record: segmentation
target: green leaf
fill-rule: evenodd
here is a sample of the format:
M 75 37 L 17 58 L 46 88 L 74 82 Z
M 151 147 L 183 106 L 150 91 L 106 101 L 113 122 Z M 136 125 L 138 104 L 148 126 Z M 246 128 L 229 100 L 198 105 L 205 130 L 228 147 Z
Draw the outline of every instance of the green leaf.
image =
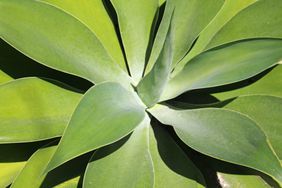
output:
M 217 14 L 200 34 L 196 42 L 190 52 L 177 64 L 173 73 L 173 75 L 177 74 L 184 66 L 187 62 L 200 53 L 205 49 L 208 44 L 220 29 L 238 13 L 257 1 L 258 0 L 239 0 L 235 1 L 225 1 L 223 5 Z
M 131 75 L 136 83 L 138 83 L 142 76 L 145 64 L 146 58 L 147 48 L 150 41 L 151 32 L 153 32 L 154 23 L 155 15 L 157 14 L 158 4 L 158 0 L 132 0 L 128 1 L 120 0 L 111 0 L 112 3 L 116 11 L 118 18 L 119 26 L 128 64 Z
M 175 110 L 163 105 L 159 105 L 149 110 L 156 118 L 164 124 L 173 126 L 178 136 L 189 146 L 194 149 L 211 157 L 248 167 L 261 171 L 271 176 L 282 183 L 282 168 L 277 158 L 274 154 L 269 146 L 265 135 L 255 122 L 242 114 L 236 112 L 223 109 L 209 108 L 211 109 L 183 110 Z
M 229 91 L 222 92 L 213 94 L 215 97 L 221 100 L 225 100 L 234 97 L 242 95 L 256 95 L 254 94 L 270 95 L 275 96 L 282 97 L 282 87 L 278 87 L 278 86 L 282 86 L 282 65 L 278 65 L 272 70 L 263 77 L 254 83 L 245 87 Z
M 95 152 L 91 160 L 88 165 L 84 179 L 83 187 L 86 188 L 98 187 L 102 188 L 115 187 L 129 188 L 138 187 L 153 187 L 154 183 L 154 172 L 151 157 L 149 151 L 148 141 L 150 120 L 148 116 L 146 116 L 146 120 L 136 128 L 129 138 L 121 140 L 118 142 L 106 147 L 102 148 Z
M 167 34 L 166 39 L 164 43 L 163 48 L 158 58 L 151 71 L 141 80 L 137 86 L 137 90 L 138 94 L 144 103 L 149 107 L 153 106 L 155 104 L 159 101 L 161 95 L 168 81 L 171 69 L 172 59 L 172 48 L 171 50 L 172 42 L 172 35 L 171 31 L 170 22 L 165 21 L 165 24 L 169 24 L 167 27 Z M 168 18 L 171 20 L 172 17 Z
M 210 42 L 207 47 L 208 49 L 217 46 L 234 41 L 251 38 L 282 38 L 282 4 L 281 0 L 261 0 L 254 3 L 242 11 L 234 17 L 220 29 Z
M 256 95 L 251 96 L 244 96 L 236 98 L 223 107 L 225 108 L 237 111 L 247 115 L 257 123 L 262 129 L 268 138 L 273 149 L 282 162 L 282 118 L 281 114 L 282 110 L 282 98 L 278 97 L 270 96 Z
M 99 83 L 105 81 L 117 81 L 128 87 L 130 80 L 129 76 L 114 62 L 93 32 L 78 20 L 61 10 L 42 2 L 31 0 L 26 1 L 18 0 L 1 0 L 0 5 L 0 36 L 11 45 L 28 56 L 45 65 L 58 70 L 79 76 L 89 80 L 95 83 Z
M 0 159 L 0 187 L 2 188 L 7 187 L 13 182 L 16 177 L 20 172 L 25 165 L 27 160 L 31 156 L 33 152 L 35 152 L 37 148 L 38 148 L 43 144 L 36 142 L 38 143 L 20 144 L 1 144 L 0 147 L 0 154 L 1 152 Z
M 194 41 L 198 36 L 202 30 L 206 27 L 216 14 L 221 7 L 224 1 L 222 0 L 213 1 L 199 0 L 174 0 L 170 1 L 167 1 L 167 3 L 171 3 L 175 6 L 175 10 L 172 23 L 172 27 L 173 39 L 174 39 L 173 44 L 173 51 L 174 55 L 173 60 L 173 66 L 177 63 L 184 57 L 191 47 Z
M 278 63 L 282 58 L 282 40 L 278 39 L 259 39 L 257 40 L 251 40 L 232 43 L 210 50 L 199 55 L 194 58 L 174 77 L 169 81 L 162 97 L 161 100 L 165 100 L 173 98 L 187 91 L 224 85 L 236 82 L 249 78 L 257 74 Z
M 77 93 L 67 90 L 37 78 L 23 78 L 1 85 L 0 86 L 0 117 L 1 121 L 0 128 L 0 143 L 12 143 L 36 141 L 61 136 L 70 119 L 70 118 L 80 99 L 81 95 Z
M 188 187 L 203 187 L 204 183 L 202 175 L 199 171 L 187 157 L 184 152 L 180 149 L 167 132 L 161 126 L 154 126 L 154 131 L 150 126 L 149 117 L 143 124 L 139 125 L 129 137 L 122 140 L 109 146 L 107 146 L 96 151 L 87 168 L 84 183 L 85 188 L 96 186 L 99 187 L 134 187 L 169 188 L 173 186 L 177 188 Z
M 123 70 L 127 71 L 121 48 L 115 30 L 114 26 L 108 14 L 106 9 L 103 4 L 103 0 L 81 0 L 78 4 L 76 0 L 60 1 L 62 0 L 40 0 L 49 3 L 55 6 L 60 8 L 68 13 L 69 13 L 78 19 L 88 27 L 97 37 L 101 42 L 110 55 L 113 57 L 114 61 L 120 65 L 123 69 Z
M 47 175 L 42 175 L 48 163 L 56 149 L 57 146 L 45 146 L 34 153 L 28 161 L 23 169 L 13 183 L 11 187 L 14 188 L 19 188 L 26 187 L 30 188 L 47 187 L 73 187 L 73 188 L 77 187 L 80 176 L 83 172 L 86 165 L 85 160 L 79 159 L 65 165 L 61 167 L 57 170 Z
M 142 122 L 145 116 L 145 107 L 138 98 L 135 93 L 128 91 L 117 83 L 112 83 L 108 82 L 97 85 L 88 90 L 79 104 L 74 113 L 67 128 L 66 129 L 60 142 L 57 150 L 47 168 L 47 172 L 51 170 L 71 159 L 88 152 L 114 142 L 129 134 L 138 124 Z
M 153 125 L 154 131 L 150 128 L 150 136 L 149 140 L 150 146 L 150 152 L 152 159 L 154 167 L 154 177 L 155 181 L 154 188 L 169 188 L 173 187 L 178 188 L 188 187 L 191 188 L 195 187 L 196 188 L 205 187 L 205 182 L 201 173 L 182 150 L 175 142 L 173 139 L 164 128 L 158 125 L 157 126 Z
M 12 78 L 1 70 L 0 71 L 0 85 L 13 80 L 13 78 Z

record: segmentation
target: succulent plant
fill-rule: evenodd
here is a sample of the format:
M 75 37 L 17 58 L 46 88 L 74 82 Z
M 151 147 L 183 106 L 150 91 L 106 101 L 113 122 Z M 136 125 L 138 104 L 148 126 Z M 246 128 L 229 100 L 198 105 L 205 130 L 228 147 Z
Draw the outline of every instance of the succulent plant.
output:
M 282 69 L 281 65 L 282 59 L 282 0 L 208 0 L 169 0 L 165 1 L 151 0 L 65 0 L 0 0 L 1 65 L 0 80 L 0 187 L 24 188 L 53 187 L 118 188 L 135 187 L 153 188 L 214 187 L 278 187 L 282 185 Z M 34 68 L 27 66 L 29 61 L 35 64 Z M 18 74 L 29 70 L 29 74 Z

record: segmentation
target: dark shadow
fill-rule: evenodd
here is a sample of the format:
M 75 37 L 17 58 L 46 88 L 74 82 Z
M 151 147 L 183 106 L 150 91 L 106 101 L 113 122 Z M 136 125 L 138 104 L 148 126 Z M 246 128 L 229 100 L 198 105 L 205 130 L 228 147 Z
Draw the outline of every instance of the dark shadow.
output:
M 42 77 L 54 80 L 58 80 L 60 82 L 64 83 L 80 90 L 85 91 L 89 89 L 89 88 L 94 85 L 90 82 L 82 78 L 65 73 L 52 69 L 46 66 L 42 65 L 31 59 L 15 49 L 7 43 L 0 38 L 0 70 L 1 70 L 15 79 L 25 77 Z
M 182 176 L 195 181 L 204 186 L 205 185 L 204 181 L 201 176 L 199 176 L 192 171 L 188 170 L 193 164 L 188 160 L 185 158 L 187 157 L 183 151 L 178 147 L 176 143 L 171 137 L 169 134 L 168 129 L 162 127 L 166 127 L 164 126 L 160 126 L 160 125 L 156 120 L 152 120 L 151 124 L 153 128 L 155 137 L 157 141 L 157 145 L 160 156 L 165 164 L 166 164 L 168 168 L 169 168 L 176 173 Z
M 114 143 L 103 147 L 96 151 L 95 153 L 89 162 L 91 162 L 102 159 L 102 158 L 106 157 L 111 154 L 118 150 L 120 148 L 126 143 L 129 138 L 130 138 L 131 134 L 127 136 Z
M 74 159 L 65 163 L 52 171 L 48 173 L 48 174 L 41 185 L 40 188 L 48 188 L 53 187 L 62 183 L 66 181 L 74 178 L 80 176 L 78 187 L 82 187 L 82 183 L 83 177 L 84 172 L 90 158 L 93 153 L 94 152 L 90 152 L 86 154 L 85 154 Z
M 190 91 L 183 94 L 177 97 L 170 101 L 176 101 L 188 103 L 193 104 L 208 104 L 218 102 L 219 100 L 211 95 L 204 91 L 196 90 L 192 91 Z
M 107 12 L 115 28 L 116 35 L 117 35 L 120 46 L 122 50 L 123 55 L 125 62 L 128 74 L 131 76 L 130 69 L 128 63 L 124 46 L 122 41 L 122 37 L 121 35 L 119 26 L 118 21 L 118 17 L 113 5 L 112 4 L 110 1 L 111 0 L 102 0 L 102 1 Z

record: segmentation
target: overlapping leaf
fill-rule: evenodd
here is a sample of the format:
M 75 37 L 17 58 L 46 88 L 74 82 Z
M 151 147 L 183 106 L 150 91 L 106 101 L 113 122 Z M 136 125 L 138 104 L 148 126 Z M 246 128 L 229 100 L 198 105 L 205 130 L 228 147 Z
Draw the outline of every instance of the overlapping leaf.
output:
M 81 94 L 70 91 L 37 78 L 25 78 L 13 81 L 0 86 L 0 117 L 1 121 L 0 128 L 0 143 L 10 143 L 27 142 L 46 139 L 61 136 L 70 119 L 71 116 L 81 97 Z
M 209 109 L 187 110 L 175 110 L 165 106 L 160 105 L 150 109 L 150 112 L 160 121 L 165 124 L 174 126 L 177 134 L 187 145 L 198 151 L 215 158 L 241 165 L 253 168 L 261 171 L 273 177 L 281 183 L 282 181 L 282 168 L 277 158 L 274 154 L 269 146 L 265 135 L 255 122 L 250 119 L 246 116 L 236 112 L 222 109 Z
M 206 88 L 224 85 L 240 81 L 251 77 L 278 63 L 282 58 L 282 40 L 278 39 L 261 39 L 253 40 L 243 41 L 216 48 L 201 54 L 196 57 L 188 64 L 174 77 L 169 81 L 161 100 L 165 100 L 173 98 L 187 91 L 197 89 Z
M 42 2 L 31 0 L 27 1 L 17 0 L 2 0 L 0 3 L 0 36 L 14 47 L 28 56 L 45 65 L 53 68 L 85 78 L 95 83 L 106 81 L 117 81 L 128 87 L 130 82 L 130 78 L 112 59 L 94 33 L 78 20 L 61 10 Z
M 71 159 L 90 151 L 117 141 L 128 134 L 137 126 L 142 122 L 145 116 L 145 108 L 134 92 L 128 91 L 119 84 L 117 83 L 108 82 L 96 85 L 90 89 L 86 93 L 76 109 L 72 117 L 68 126 L 65 131 L 57 149 L 51 161 L 48 166 L 47 171 L 49 171 Z

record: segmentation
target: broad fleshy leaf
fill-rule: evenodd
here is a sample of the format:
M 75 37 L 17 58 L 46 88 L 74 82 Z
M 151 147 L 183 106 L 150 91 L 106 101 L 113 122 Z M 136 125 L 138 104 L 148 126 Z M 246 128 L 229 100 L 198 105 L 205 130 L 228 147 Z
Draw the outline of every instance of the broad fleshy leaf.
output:
M 154 22 L 158 7 L 158 0 L 132 0 L 128 1 L 120 0 L 111 0 L 112 3 L 116 11 L 118 18 L 119 26 L 123 43 L 128 64 L 131 75 L 136 83 L 138 83 L 142 76 L 144 69 L 146 58 L 147 48 L 150 42 L 150 36 L 154 29 Z
M 117 83 L 106 82 L 101 84 L 96 85 L 89 90 L 84 96 L 75 111 L 68 126 L 65 131 L 57 149 L 52 159 L 47 168 L 47 172 L 51 170 L 71 159 L 88 152 L 114 142 L 129 134 L 135 127 L 142 122 L 145 117 L 145 107 L 138 98 L 136 93 L 127 90 Z
M 60 188 L 58 187 L 64 188 L 62 187 L 74 188 L 78 187 L 79 179 L 83 172 L 86 165 L 85 160 L 80 159 L 67 164 L 61 167 L 55 171 L 47 175 L 42 175 L 48 163 L 56 149 L 57 146 L 45 146 L 34 153 L 31 157 L 27 162 L 25 166 L 13 183 L 11 188 L 19 188 L 26 187 L 30 188 L 47 187 L 55 187 Z
M 207 47 L 208 49 L 217 46 L 234 41 L 251 38 L 282 38 L 282 14 L 281 10 L 282 8 L 282 4 L 281 0 L 259 0 L 252 4 L 232 18 L 231 20 L 222 27 L 212 39 Z
M 138 94 L 144 103 L 149 107 L 153 106 L 155 104 L 159 101 L 161 95 L 168 81 L 171 69 L 172 59 L 172 36 L 170 24 L 169 23 L 167 30 L 167 36 L 165 41 L 163 45 L 163 48 L 158 58 L 151 71 L 141 80 L 137 86 L 137 90 Z M 171 16 L 170 19 L 171 21 Z
M 101 42 L 105 48 L 115 61 L 117 63 L 126 71 L 126 66 L 121 48 L 115 30 L 114 25 L 108 14 L 106 9 L 103 4 L 103 0 L 80 0 L 79 3 L 75 0 L 69 0 L 65 1 L 57 0 L 40 0 L 49 3 L 62 9 L 77 18 L 87 26 L 88 26 L 90 30 L 94 33 Z
M 47 139 L 61 136 L 70 119 L 70 118 L 82 95 L 62 88 L 45 81 L 38 78 L 24 78 L 9 82 L 0 86 L 0 117 L 1 121 L 0 128 L 0 143 L 10 143 L 27 142 Z
M 199 0 L 168 0 L 167 3 L 172 3 L 173 6 L 175 6 L 174 14 L 172 23 L 173 43 L 173 65 L 179 62 L 187 53 L 191 47 L 194 41 L 198 36 L 202 30 L 206 27 L 216 14 L 221 7 L 224 1 L 222 0 L 213 1 Z
M 0 147 L 0 154 L 1 152 L 0 159 L 0 187 L 2 188 L 7 187 L 13 182 L 17 175 L 18 175 L 25 165 L 28 159 L 36 150 L 37 149 L 42 146 L 42 143 L 41 143 L 35 142 L 37 143 L 21 144 L 1 144 Z
M 173 126 L 177 134 L 187 145 L 200 152 L 215 158 L 255 169 L 263 172 L 271 176 L 282 183 L 282 168 L 279 161 L 272 151 L 268 144 L 266 136 L 264 134 L 257 124 L 246 116 L 237 112 L 221 109 L 212 108 L 208 109 L 186 110 L 176 110 L 163 105 L 159 105 L 149 110 L 151 114 L 164 124 Z
M 250 96 L 244 96 L 236 98 L 230 102 L 226 103 L 228 104 L 223 107 L 225 108 L 237 111 L 247 115 L 257 123 L 262 129 L 268 138 L 273 149 L 282 162 L 282 118 L 281 114 L 282 110 L 282 98 L 278 97 L 261 95 L 252 95 Z
M 242 95 L 254 95 L 258 94 L 263 95 L 270 95 L 275 96 L 282 97 L 282 87 L 278 87 L 282 85 L 282 65 L 278 65 L 272 70 L 260 79 L 254 83 L 245 87 L 233 90 L 217 93 L 216 93 L 212 95 L 221 100 L 224 100 Z
M 173 98 L 187 91 L 196 89 L 207 88 L 224 85 L 244 80 L 257 74 L 278 63 L 282 58 L 282 40 L 278 39 L 260 39 L 256 40 L 250 40 L 232 43 L 210 50 L 199 55 L 194 58 L 174 77 L 169 81 L 162 97 L 161 100 L 165 100 Z
M 237 14 L 241 11 L 257 1 L 258 0 L 238 0 L 236 1 L 225 1 L 223 5 L 217 14 L 200 34 L 196 42 L 190 52 L 177 64 L 173 73 L 173 75 L 177 74 L 184 66 L 190 60 L 197 55 L 203 51 L 212 39 L 221 28 Z
M 183 151 L 177 145 L 166 131 L 158 125 L 154 127 L 154 132 L 151 126 L 148 118 L 142 125 L 139 125 L 129 137 L 109 146 L 98 150 L 94 155 L 92 159 L 89 163 L 84 181 L 84 187 L 86 188 L 95 186 L 100 187 L 128 187 L 169 188 L 173 186 L 177 188 L 188 187 L 204 187 L 204 183 L 203 178 L 200 172 L 187 157 Z
M 11 45 L 28 56 L 45 65 L 58 70 L 79 76 L 95 83 L 99 83 L 105 81 L 116 81 L 129 88 L 130 79 L 128 75 L 114 62 L 94 33 L 78 20 L 61 10 L 43 2 L 31 0 L 26 1 L 18 0 L 1 0 L 0 5 L 0 36 Z
M 100 149 L 95 152 L 91 160 L 88 165 L 84 179 L 83 187 L 86 188 L 98 187 L 102 188 L 115 187 L 129 188 L 138 187 L 145 187 L 147 188 L 154 187 L 154 171 L 152 162 L 151 157 L 149 151 L 149 140 L 148 142 L 150 120 L 148 116 L 147 116 L 144 122 L 138 126 L 130 136 L 129 138 L 124 138 L 118 142 Z
M 172 188 L 170 187 L 181 188 L 185 187 L 194 188 L 192 187 L 198 188 L 205 187 L 205 182 L 201 173 L 197 168 L 182 150 L 175 142 L 171 136 L 167 132 L 164 128 L 158 125 L 157 126 L 153 125 L 154 131 L 150 128 L 150 136 L 149 140 L 150 146 L 150 152 L 154 167 L 154 177 L 155 181 L 154 188 Z

